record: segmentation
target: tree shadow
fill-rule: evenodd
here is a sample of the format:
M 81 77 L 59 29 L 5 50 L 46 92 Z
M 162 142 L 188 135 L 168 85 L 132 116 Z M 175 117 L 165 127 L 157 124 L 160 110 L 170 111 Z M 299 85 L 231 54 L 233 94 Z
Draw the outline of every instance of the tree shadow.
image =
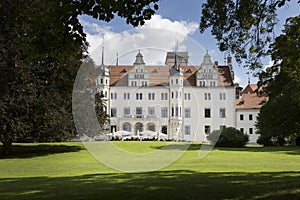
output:
M 173 200 L 182 199 L 300 199 L 300 172 L 270 172 L 252 173 L 226 172 L 204 173 L 185 170 L 175 170 L 173 171 L 162 171 L 147 173 L 121 173 L 99 174 L 91 174 L 79 176 L 67 177 L 48 177 L 0 178 L 0 187 L 1 199 L 28 199 L 32 200 L 37 199 L 127 199 L 169 199 Z
M 265 147 L 255 146 L 236 148 L 222 147 L 218 147 L 214 146 L 213 149 L 217 150 L 228 151 L 238 151 L 257 152 L 268 152 L 281 153 L 291 155 L 300 155 L 300 147 L 298 146 L 294 146 L 274 147 Z M 169 149 L 167 150 L 184 150 L 186 149 L 187 151 L 198 151 L 201 149 L 202 145 L 203 144 L 197 143 L 192 143 L 188 145 L 190 145 L 187 150 L 187 145 L 189 144 L 185 143 L 181 143 L 183 144 L 177 143 L 175 144 L 166 145 L 156 146 L 151 146 L 151 148 L 159 150 Z M 168 146 L 167 148 L 165 147 Z
M 12 150 L 10 154 L 7 156 L 3 156 L 2 151 L 2 145 L 0 145 L 0 159 L 22 158 L 30 158 L 40 156 L 44 156 L 52 154 L 66 153 L 71 152 L 77 152 L 83 150 L 83 148 L 79 146 L 72 145 L 56 144 L 32 144 L 28 145 L 24 144 L 13 144 Z
M 240 151 L 257 152 L 268 152 L 279 153 L 291 155 L 300 155 L 300 147 L 294 146 L 289 146 L 277 147 L 273 146 L 275 147 L 251 147 L 233 148 L 217 147 L 213 148 L 216 149 L 224 151 Z

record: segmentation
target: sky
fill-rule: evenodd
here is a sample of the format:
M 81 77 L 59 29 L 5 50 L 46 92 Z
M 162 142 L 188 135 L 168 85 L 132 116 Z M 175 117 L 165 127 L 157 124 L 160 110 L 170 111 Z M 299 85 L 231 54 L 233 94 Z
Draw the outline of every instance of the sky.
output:
M 125 20 L 117 17 L 110 22 L 105 22 L 99 21 L 87 16 L 82 16 L 79 18 L 82 25 L 87 36 L 87 41 L 90 43 L 89 52 L 91 56 L 97 64 L 101 64 L 102 54 L 102 48 L 104 45 L 104 64 L 109 65 L 115 65 L 118 57 L 118 65 L 132 65 L 139 49 L 143 55 L 146 65 L 164 65 L 166 52 L 175 50 L 175 48 L 179 51 L 189 51 L 189 64 L 199 66 L 206 51 L 211 55 L 213 61 L 218 61 L 220 65 L 226 64 L 226 55 L 218 50 L 217 42 L 208 29 L 202 34 L 198 31 L 201 15 L 201 7 L 204 0 L 161 0 L 159 3 L 159 9 L 151 19 L 146 21 L 144 26 L 135 28 L 127 24 Z M 281 31 L 286 18 L 292 16 L 299 15 L 300 6 L 294 0 L 278 10 L 278 14 L 279 21 L 275 30 L 278 35 Z M 247 85 L 249 76 L 246 72 L 253 73 L 242 66 L 239 66 L 233 58 L 233 67 L 235 74 L 235 78 L 234 82 L 239 84 L 244 87 Z M 262 60 L 266 68 L 271 64 L 270 58 Z M 250 83 L 256 83 L 257 79 L 250 75 Z

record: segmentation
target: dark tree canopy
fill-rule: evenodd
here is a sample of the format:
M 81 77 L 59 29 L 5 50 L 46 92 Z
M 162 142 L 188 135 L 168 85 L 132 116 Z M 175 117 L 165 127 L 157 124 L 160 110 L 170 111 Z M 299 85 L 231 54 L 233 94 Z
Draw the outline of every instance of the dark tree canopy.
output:
M 275 63 L 272 67 L 268 68 L 265 72 L 261 74 L 261 85 L 266 84 L 268 85 L 269 102 L 263 106 L 259 115 L 257 126 L 258 130 L 261 135 L 260 142 L 265 145 L 276 144 L 282 145 L 290 140 L 295 140 L 300 134 L 300 28 L 300 16 L 294 18 L 290 18 L 285 25 L 285 29 L 281 35 L 277 37 L 275 42 L 272 46 L 272 57 Z
M 126 19 L 127 23 L 134 26 L 143 25 L 145 20 L 150 19 L 158 8 L 157 4 L 158 0 L 126 0 L 120 1 L 98 0 L 61 0 L 57 1 L 39 0 L 22 0 L 18 1 L 12 0 L 2 0 L 0 4 L 0 26 L 1 30 L 0 35 L 0 94 L 0 140 L 5 146 L 10 145 L 12 141 L 60 141 L 72 138 L 75 134 L 75 130 L 72 115 L 72 95 L 73 83 L 80 65 L 87 52 L 86 36 L 78 19 L 79 15 L 85 14 L 99 20 L 111 21 L 116 15 Z
M 262 67 L 261 65 L 260 58 L 270 54 L 268 46 L 274 41 L 274 28 L 277 22 L 277 10 L 291 0 L 239 0 L 235 1 L 231 0 L 207 0 L 207 2 L 202 5 L 202 13 L 200 25 L 200 32 L 204 32 L 206 29 L 210 28 L 212 34 L 218 42 L 219 49 L 222 51 L 227 51 L 234 54 L 237 62 L 246 64 L 244 65 L 253 69 Z
M 300 132 L 300 56 L 300 16 L 292 17 L 286 20 L 285 28 L 280 36 L 275 37 L 274 28 L 277 22 L 277 10 L 281 7 L 288 4 L 291 0 L 239 0 L 235 1 L 231 0 L 208 0 L 203 6 L 200 28 L 200 33 L 211 27 L 211 32 L 218 42 L 219 47 L 221 51 L 227 51 L 234 54 L 237 62 L 246 64 L 245 66 L 251 69 L 261 68 L 263 66 L 259 59 L 265 56 L 271 56 L 274 62 L 272 66 L 259 73 L 259 80 L 258 85 L 264 87 L 269 96 L 269 100 L 262 108 L 259 115 L 257 124 L 258 132 L 261 136 L 260 143 L 267 145 L 274 143 L 282 145 L 289 140 L 292 140 L 299 136 Z M 299 0 L 296 2 L 300 4 Z

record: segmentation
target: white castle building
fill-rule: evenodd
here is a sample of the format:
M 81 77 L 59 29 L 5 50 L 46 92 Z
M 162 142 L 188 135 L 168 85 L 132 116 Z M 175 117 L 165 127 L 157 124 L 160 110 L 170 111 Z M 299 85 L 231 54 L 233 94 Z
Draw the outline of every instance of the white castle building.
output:
M 233 82 L 234 78 L 234 73 L 232 67 L 231 57 L 227 57 L 227 65 L 218 65 L 218 62 L 213 62 L 210 55 L 206 53 L 203 58 L 199 58 L 199 63 L 202 62 L 199 66 L 192 66 L 188 65 L 188 52 L 167 52 L 165 65 L 150 66 L 145 64 L 142 53 L 138 51 L 133 65 L 126 65 L 104 66 L 103 59 L 101 64 L 97 71 L 97 89 L 107 100 L 107 110 L 110 115 L 110 131 L 113 133 L 121 131 L 126 132 L 130 135 L 138 135 L 151 132 L 157 134 L 164 134 L 168 139 L 192 141 L 206 141 L 206 136 L 214 130 L 218 130 L 223 127 L 235 127 L 251 135 L 255 135 L 254 125 L 255 119 L 259 111 L 258 107 L 253 108 L 249 113 L 249 123 L 245 123 L 248 118 L 244 118 L 243 122 L 239 121 L 241 115 L 248 115 L 249 108 L 243 108 L 237 106 L 240 102 L 236 94 L 236 87 Z M 256 142 L 257 136 L 250 137 L 250 142 Z M 250 121 L 250 114 L 252 117 Z

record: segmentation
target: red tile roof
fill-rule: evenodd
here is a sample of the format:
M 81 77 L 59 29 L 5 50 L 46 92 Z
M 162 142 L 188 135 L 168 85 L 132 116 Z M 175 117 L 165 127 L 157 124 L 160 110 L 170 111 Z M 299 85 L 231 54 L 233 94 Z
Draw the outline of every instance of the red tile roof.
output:
M 108 67 L 110 71 L 110 85 L 113 86 L 127 86 L 128 84 L 128 72 L 133 69 L 133 66 L 124 65 L 121 65 L 117 66 L 108 66 Z M 169 83 L 169 72 L 170 66 L 146 66 L 146 68 L 150 74 L 150 86 L 168 85 Z M 197 71 L 201 68 L 198 66 L 180 66 L 183 70 L 184 82 L 184 86 L 196 86 L 196 75 Z M 226 86 L 231 86 L 234 84 L 233 83 L 230 70 L 228 66 L 218 66 L 219 71 L 222 71 L 222 74 L 220 74 L 219 79 L 219 85 Z
M 241 92 L 242 96 L 238 99 L 236 99 L 236 109 L 260 109 L 267 100 L 268 102 L 268 97 L 265 93 L 259 92 L 257 94 L 257 88 L 258 88 L 256 84 L 248 84 L 244 90 Z M 262 91 L 261 89 L 258 91 Z

